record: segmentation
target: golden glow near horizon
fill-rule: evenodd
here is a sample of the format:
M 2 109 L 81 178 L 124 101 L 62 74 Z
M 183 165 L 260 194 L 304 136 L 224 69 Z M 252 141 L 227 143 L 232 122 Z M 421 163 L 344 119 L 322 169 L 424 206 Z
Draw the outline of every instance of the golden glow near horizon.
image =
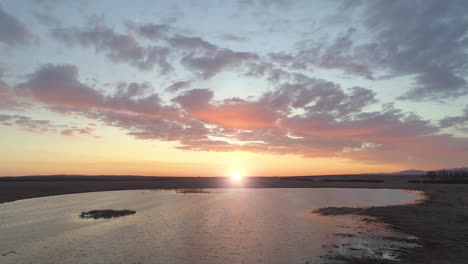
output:
M 308 158 L 295 155 L 277 155 L 263 154 L 241 151 L 226 152 L 192 151 L 180 150 L 174 147 L 178 144 L 171 142 L 136 140 L 130 136 L 121 134 L 116 129 L 105 127 L 97 128 L 103 138 L 98 139 L 86 137 L 77 137 L 73 138 L 46 133 L 33 133 L 26 131 L 19 131 L 6 126 L 3 131 L 5 136 L 11 140 L 2 142 L 3 151 L 0 155 L 1 176 L 68 174 L 97 175 L 97 174 L 120 175 L 173 176 L 232 176 L 234 172 L 239 172 L 241 176 L 291 176 L 371 172 L 389 172 L 406 169 L 400 167 L 361 163 L 341 158 Z

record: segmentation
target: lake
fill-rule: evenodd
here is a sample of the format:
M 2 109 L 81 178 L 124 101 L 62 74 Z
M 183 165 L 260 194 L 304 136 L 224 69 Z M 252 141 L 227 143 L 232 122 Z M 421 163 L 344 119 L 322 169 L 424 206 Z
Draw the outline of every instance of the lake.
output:
M 373 206 L 394 205 L 412 202 L 421 198 L 418 193 L 386 189 L 265 189 L 228 188 L 224 189 L 207 189 L 208 194 L 182 194 L 172 191 L 132 190 L 74 194 L 37 198 L 0 204 L 0 262 L 5 264 L 12 263 L 126 263 L 175 263 L 308 263 L 333 263 L 324 257 L 328 254 L 345 253 L 350 250 L 363 253 L 383 245 L 388 248 L 392 242 L 377 238 L 390 235 L 403 236 L 390 230 L 382 224 L 363 221 L 363 217 L 351 216 L 321 216 L 310 212 L 315 208 L 332 206 Z M 79 213 L 95 209 L 134 209 L 137 214 L 111 219 L 80 219 Z

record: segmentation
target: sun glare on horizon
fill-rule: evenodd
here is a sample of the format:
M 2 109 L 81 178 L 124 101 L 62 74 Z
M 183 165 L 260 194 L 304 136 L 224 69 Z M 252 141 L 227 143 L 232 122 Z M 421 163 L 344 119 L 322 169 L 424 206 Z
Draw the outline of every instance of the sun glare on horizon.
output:
M 241 180 L 242 179 L 242 175 L 239 171 L 235 171 L 237 172 L 232 173 L 231 178 L 232 180 L 237 182 Z

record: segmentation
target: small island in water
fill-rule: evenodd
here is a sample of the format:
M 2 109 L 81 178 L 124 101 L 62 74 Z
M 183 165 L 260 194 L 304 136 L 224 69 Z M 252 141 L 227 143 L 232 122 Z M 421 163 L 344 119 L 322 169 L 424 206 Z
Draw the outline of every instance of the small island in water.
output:
M 120 217 L 128 215 L 131 215 L 136 213 L 136 211 L 124 209 L 125 210 L 119 210 L 105 209 L 103 210 L 93 210 L 86 212 L 81 212 L 80 217 L 80 218 L 84 218 L 88 219 L 92 218 L 94 219 L 109 218 Z

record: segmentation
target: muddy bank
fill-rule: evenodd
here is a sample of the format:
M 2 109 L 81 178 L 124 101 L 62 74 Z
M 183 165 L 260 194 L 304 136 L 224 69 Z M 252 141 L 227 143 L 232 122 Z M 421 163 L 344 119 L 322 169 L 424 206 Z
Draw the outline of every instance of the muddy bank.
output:
M 400 251 L 399 254 L 401 261 L 395 263 L 428 264 L 435 263 L 439 264 L 468 263 L 468 191 L 466 187 L 462 186 L 455 186 L 435 185 L 422 188 L 427 196 L 425 200 L 419 203 L 415 204 L 381 207 L 359 208 L 347 208 L 343 207 L 321 208 L 314 212 L 327 215 L 355 214 L 374 218 L 388 225 L 394 230 L 420 238 L 417 242 L 422 247 L 416 247 Z M 349 263 L 394 263 L 385 259 L 381 261 L 370 258 L 358 258 L 346 259 L 344 256 L 342 259 Z

